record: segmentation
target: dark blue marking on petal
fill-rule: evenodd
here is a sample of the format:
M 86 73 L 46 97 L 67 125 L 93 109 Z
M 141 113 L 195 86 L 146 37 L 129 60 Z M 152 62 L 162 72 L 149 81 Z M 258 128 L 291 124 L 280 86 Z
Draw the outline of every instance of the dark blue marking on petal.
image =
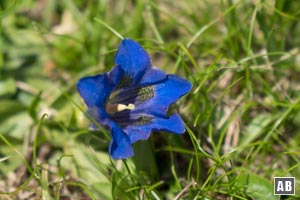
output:
M 120 65 L 116 65 L 116 66 L 112 68 L 110 72 L 108 74 L 109 79 L 111 82 L 112 88 L 116 87 L 119 83 L 120 80 L 124 74 L 124 70 L 122 69 Z
M 135 100 L 135 105 L 138 105 L 152 98 L 153 96 L 154 98 L 154 86 L 150 85 L 151 86 L 147 86 L 141 87 L 138 91 L 138 92 L 137 96 Z
M 149 124 L 154 120 L 154 117 L 149 115 L 144 115 L 143 113 L 135 115 L 132 115 L 131 111 L 129 110 L 125 110 L 123 111 L 114 113 L 114 114 L 110 116 L 111 120 L 112 120 L 117 123 L 120 127 L 124 128 L 128 126 L 141 126 Z
M 135 120 L 129 125 L 134 126 L 143 126 L 149 124 L 153 121 L 154 117 L 152 116 L 142 115 L 137 119 Z
M 130 86 L 133 80 L 133 76 L 131 75 L 123 75 L 120 79 L 118 84 L 116 86 L 117 89 L 126 87 Z
M 133 80 L 133 75 L 126 75 L 120 65 L 116 65 L 118 66 L 113 67 L 109 73 L 108 74 L 110 80 L 113 88 L 122 88 L 130 86 Z
M 122 104 L 126 105 L 131 104 L 138 105 L 148 100 L 153 97 L 154 97 L 154 86 L 150 85 L 148 86 L 139 86 L 123 88 L 117 89 L 112 92 L 108 99 L 108 102 L 111 104 Z

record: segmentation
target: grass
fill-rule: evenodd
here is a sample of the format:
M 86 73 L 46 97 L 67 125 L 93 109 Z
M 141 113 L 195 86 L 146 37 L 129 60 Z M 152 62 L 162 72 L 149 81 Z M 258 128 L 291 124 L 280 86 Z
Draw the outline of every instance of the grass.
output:
M 0 199 L 194 199 L 296 199 L 300 197 L 300 81 L 299 77 L 300 67 L 300 10 L 299 1 L 278 0 L 236 1 L 231 0 L 189 1 L 153 0 L 141 1 L 63 0 L 33 1 L 1 0 L 0 5 L 0 145 Z M 182 136 L 157 132 L 152 134 L 148 141 L 137 142 L 134 146 L 137 154 L 131 159 L 114 161 L 109 157 L 107 149 L 110 141 L 108 133 L 102 128 L 97 131 L 88 130 L 89 122 L 84 113 L 86 109 L 75 88 L 76 83 L 81 77 L 109 71 L 114 65 L 113 60 L 115 51 L 123 37 L 135 38 L 151 55 L 153 64 L 163 70 L 180 75 L 193 83 L 193 90 L 172 107 L 172 112 L 179 112 L 185 121 L 187 132 Z M 296 178 L 296 196 L 273 196 L 273 177 L 291 176 Z

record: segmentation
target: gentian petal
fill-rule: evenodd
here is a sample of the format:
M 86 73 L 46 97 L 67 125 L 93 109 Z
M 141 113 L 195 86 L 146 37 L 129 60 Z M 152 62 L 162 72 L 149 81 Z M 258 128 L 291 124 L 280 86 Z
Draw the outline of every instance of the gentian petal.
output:
M 111 82 L 112 88 L 113 88 L 119 84 L 119 82 L 122 78 L 124 74 L 124 70 L 122 69 L 120 65 L 116 65 L 118 66 L 113 67 L 109 73 L 108 74 L 109 79 Z
M 155 67 L 152 67 L 148 69 L 143 76 L 139 83 L 139 84 L 143 85 L 156 83 L 165 79 L 166 79 L 167 76 L 165 72 Z
M 87 114 L 91 117 L 97 122 L 103 125 L 104 126 L 109 126 L 111 122 L 109 115 L 105 110 L 103 107 L 99 107 L 96 106 L 92 107 L 91 107 L 87 109 Z M 97 126 L 96 124 L 92 124 L 95 129 Z
M 102 107 L 105 101 L 110 94 L 111 90 L 111 88 L 109 80 L 107 74 L 102 74 L 104 75 L 99 75 L 88 77 L 82 78 L 77 84 L 77 88 L 79 93 L 89 108 L 91 107 L 98 106 Z
M 181 118 L 178 114 L 174 114 L 167 118 L 164 118 L 155 116 L 152 121 L 148 124 L 147 124 L 140 126 L 127 126 L 124 130 L 129 136 L 131 144 L 139 140 L 146 140 L 150 135 L 152 130 L 153 131 L 165 131 L 177 134 L 181 134 L 185 132 L 185 129 L 184 124 Z
M 130 39 L 123 39 L 121 43 L 116 54 L 115 58 L 115 62 L 116 64 L 121 66 L 125 73 L 125 76 L 130 77 L 132 78 L 132 82 L 133 84 L 138 83 L 143 75 L 146 71 L 147 69 L 151 67 L 151 62 L 150 57 L 146 51 L 136 42 Z
M 112 136 L 112 140 L 109 148 L 109 152 L 113 159 L 124 159 L 130 157 L 134 155 L 133 149 L 129 138 L 126 134 L 116 123 L 112 122 L 110 124 L 110 131 Z
M 188 81 L 178 76 L 174 75 L 168 75 L 166 80 L 154 85 L 153 84 L 153 89 L 154 95 L 150 95 L 152 96 L 141 104 L 137 105 L 136 109 L 131 112 L 135 113 L 147 113 L 153 115 L 165 115 L 169 106 L 176 101 L 182 96 L 189 92 L 192 88 L 192 84 Z

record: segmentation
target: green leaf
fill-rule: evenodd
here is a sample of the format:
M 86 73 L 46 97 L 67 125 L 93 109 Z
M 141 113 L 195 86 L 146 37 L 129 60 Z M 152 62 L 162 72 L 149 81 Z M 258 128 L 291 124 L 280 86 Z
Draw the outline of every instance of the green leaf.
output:
M 236 187 L 237 187 L 241 189 L 245 192 L 247 196 L 255 200 L 267 200 L 265 199 L 272 200 L 278 200 L 280 196 L 274 196 L 273 191 L 273 185 L 266 179 L 261 176 L 254 174 L 250 173 L 248 174 L 243 174 L 239 175 L 236 181 Z
M 112 193 L 113 199 L 121 199 L 121 198 L 125 200 L 129 200 L 133 198 L 131 195 L 133 194 L 129 192 L 126 191 L 129 189 L 131 189 L 132 186 L 130 185 L 133 185 L 132 180 L 130 180 L 130 176 L 123 176 L 121 173 L 115 172 L 112 175 Z
M 0 147 L 1 145 L 0 151 L 1 159 L 0 172 L 0 176 L 2 175 L 6 175 L 10 172 L 14 171 L 15 170 L 22 164 L 22 160 L 19 156 L 17 152 L 12 150 L 11 147 L 8 146 L 0 140 Z M 10 137 L 8 137 L 9 141 L 17 151 L 22 151 L 22 144 L 20 140 Z M 3 157 L 8 159 L 3 160 Z
M 69 139 L 69 141 L 65 143 L 64 149 L 65 155 L 73 155 L 72 159 L 66 159 L 61 163 L 63 168 L 69 170 L 73 170 L 76 172 L 76 176 L 80 178 L 84 179 L 85 184 L 90 188 L 91 186 L 92 191 L 96 198 L 97 199 L 101 198 L 98 196 L 107 197 L 102 199 L 110 199 L 111 183 L 106 175 L 107 171 L 106 172 L 106 167 L 109 162 L 108 154 L 99 152 L 95 152 L 91 150 L 84 145 L 76 143 Z M 105 185 L 105 190 L 103 190 L 98 186 Z
M 247 145 L 252 142 L 256 139 L 263 133 L 264 133 L 266 127 L 273 121 L 274 117 L 268 114 L 262 114 L 255 117 L 248 126 L 246 130 L 246 134 L 242 137 L 239 146 Z
M 34 98 L 31 103 L 28 111 L 30 116 L 32 117 L 32 119 L 36 120 L 37 118 L 37 108 L 39 103 L 41 99 L 41 96 L 42 92 L 39 92 Z
M 9 79 L 4 80 L 0 81 L 0 96 L 9 95 L 11 95 L 15 93 L 16 91 L 16 83 L 14 79 L 9 78 Z
M 32 127 L 33 122 L 32 120 L 27 113 L 23 112 L 21 112 L 6 119 L 2 121 L 0 118 L 0 132 L 6 135 L 8 135 L 14 138 L 17 138 L 21 140 L 24 138 L 24 134 L 25 134 L 24 130 L 30 130 L 31 125 Z
M 23 104 L 17 101 L 9 100 L 0 100 L 0 121 L 4 120 L 10 117 L 11 116 L 16 114 L 20 112 L 25 110 L 26 108 Z
M 135 155 L 134 158 L 135 166 L 137 171 L 141 173 L 146 173 L 147 176 L 152 178 L 154 181 L 158 176 L 157 166 L 154 154 L 154 151 L 149 140 L 145 141 L 139 141 L 134 144 Z

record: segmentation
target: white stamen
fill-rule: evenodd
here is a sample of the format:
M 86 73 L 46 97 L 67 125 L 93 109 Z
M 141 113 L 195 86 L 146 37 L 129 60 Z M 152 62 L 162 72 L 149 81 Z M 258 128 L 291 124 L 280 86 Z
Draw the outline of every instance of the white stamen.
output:
M 129 104 L 128 106 L 123 104 L 119 104 L 117 105 L 117 109 L 118 113 L 120 111 L 122 111 L 126 109 L 132 110 L 136 107 L 135 106 L 134 104 Z

